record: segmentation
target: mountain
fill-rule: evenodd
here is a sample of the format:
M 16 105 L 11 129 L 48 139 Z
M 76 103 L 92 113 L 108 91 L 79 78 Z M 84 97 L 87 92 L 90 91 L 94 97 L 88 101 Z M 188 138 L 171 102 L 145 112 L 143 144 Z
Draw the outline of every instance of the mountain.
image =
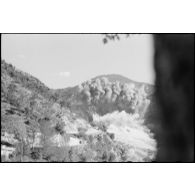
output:
M 147 83 L 134 81 L 128 78 L 118 74 L 109 74 L 107 75 L 101 75 L 94 78 L 91 80 L 99 79 L 104 77 L 108 79 L 111 82 L 117 82 L 117 81 L 123 84 L 127 83 L 131 83 L 135 85 L 137 87 L 135 88 L 140 88 L 144 86 L 145 89 L 148 94 L 148 95 L 153 94 L 154 90 L 154 86 L 150 84 Z
M 124 110 L 128 113 L 132 113 L 139 112 L 139 114 L 144 115 L 148 106 L 149 102 L 152 100 L 154 91 L 154 86 L 149 84 L 136 82 L 129 79 L 123 76 L 119 75 L 115 75 L 101 75 L 84 82 L 77 86 L 69 88 L 63 89 L 58 89 L 53 91 L 53 96 L 60 105 L 69 109 L 73 112 L 78 114 L 85 119 L 90 121 L 93 113 L 97 113 L 101 115 L 115 111 L 122 111 Z
M 44 84 L 41 81 L 34 77 L 29 74 L 19 70 L 16 68 L 11 64 L 6 63 L 4 60 L 1 60 L 1 91 L 6 89 L 11 84 L 15 84 L 25 88 L 36 93 L 40 94 L 45 97 L 49 97 L 48 96 L 50 89 Z
M 146 87 L 154 87 L 147 84 L 134 82 L 129 79 L 119 75 L 105 75 L 96 77 L 77 86 L 63 89 L 50 89 L 43 83 L 36 78 L 26 73 L 19 70 L 12 65 L 1 59 L 1 153 L 2 161 L 30 162 L 76 162 L 80 161 L 85 162 L 99 162 L 150 161 L 155 158 L 156 144 L 152 134 L 148 128 L 142 121 L 150 101 L 151 94 L 146 91 Z M 139 130 L 141 133 L 137 135 L 133 133 Z
M 2 139 L 1 146 L 2 150 L 1 151 L 4 160 L 18 161 L 22 161 L 26 158 L 27 162 L 33 159 L 31 154 L 33 154 L 35 146 L 41 145 L 38 142 L 40 135 L 43 135 L 44 128 L 48 128 L 47 131 L 47 135 L 49 132 L 49 122 L 53 124 L 54 128 L 58 128 L 62 124 L 60 116 L 56 116 L 61 112 L 61 107 L 50 98 L 52 94 L 50 89 L 40 81 L 36 78 L 28 74 L 17 69 L 11 64 L 6 63 L 4 60 L 1 60 L 1 141 Z
M 94 78 L 91 80 L 99 79 L 105 77 L 111 82 L 114 82 L 119 81 L 119 82 L 124 84 L 125 83 L 133 83 L 138 86 L 142 84 L 142 83 L 134 81 L 128 78 L 118 74 L 109 74 L 107 75 L 101 75 Z

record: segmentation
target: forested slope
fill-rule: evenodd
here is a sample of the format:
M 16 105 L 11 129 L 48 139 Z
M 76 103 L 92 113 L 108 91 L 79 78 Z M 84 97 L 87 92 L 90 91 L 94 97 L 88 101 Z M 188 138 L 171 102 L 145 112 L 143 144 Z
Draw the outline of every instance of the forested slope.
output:
M 34 77 L 17 69 L 12 65 L 1 60 L 1 155 L 3 161 L 23 161 L 70 162 L 85 161 L 89 162 L 114 161 L 149 161 L 154 160 L 156 152 L 156 143 L 153 135 L 144 122 L 144 118 L 150 104 L 152 94 L 152 90 L 148 91 L 148 87 L 152 89 L 151 85 L 137 83 L 118 75 L 102 76 L 92 79 L 72 88 L 60 89 L 50 89 Z M 123 117 L 123 124 L 119 123 Z M 141 132 L 136 134 L 132 132 Z M 123 139 L 125 135 L 127 139 Z M 133 142 L 132 140 L 138 140 Z

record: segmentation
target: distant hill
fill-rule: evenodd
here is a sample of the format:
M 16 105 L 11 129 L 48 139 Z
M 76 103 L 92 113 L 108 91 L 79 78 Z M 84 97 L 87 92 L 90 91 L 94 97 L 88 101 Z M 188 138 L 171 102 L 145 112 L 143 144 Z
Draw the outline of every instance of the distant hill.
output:
M 137 85 L 141 85 L 142 83 L 134 81 L 128 78 L 118 74 L 109 74 L 107 75 L 100 75 L 92 79 L 93 80 L 100 78 L 106 77 L 110 82 L 112 82 L 119 81 L 119 82 L 124 84 L 125 83 L 133 83 Z
M 94 78 L 91 80 L 95 80 L 96 79 L 105 77 L 106 78 L 111 82 L 115 82 L 117 81 L 123 84 L 127 83 L 131 83 L 135 85 L 138 88 L 142 87 L 143 85 L 145 89 L 148 94 L 152 94 L 154 91 L 154 86 L 152 85 L 147 83 L 134 81 L 128 78 L 118 74 L 109 74 L 107 75 L 101 75 Z
M 91 112 L 91 108 L 95 106 L 95 107 L 104 106 L 101 102 L 91 105 L 87 105 L 79 88 L 81 86 L 70 87 L 62 89 L 49 89 L 46 85 L 36 78 L 26 73 L 19 70 L 12 65 L 7 63 L 3 60 L 1 60 L 1 100 L 10 103 L 21 104 L 25 105 L 25 102 L 23 102 L 22 97 L 29 103 L 28 100 L 33 96 L 38 96 L 41 101 L 45 101 L 51 103 L 57 103 L 66 108 L 72 110 L 70 111 L 78 113 L 83 116 L 88 115 L 87 113 Z M 125 77 L 121 75 L 113 74 L 108 75 L 101 75 L 91 79 L 91 80 L 82 83 L 81 87 L 82 86 L 88 87 L 92 96 L 96 94 L 92 93 L 99 93 L 97 88 L 95 89 L 93 85 L 100 80 L 106 79 L 109 83 L 107 89 L 102 85 L 101 87 L 104 92 L 102 93 L 107 93 L 107 91 L 111 85 L 116 85 L 116 82 L 120 83 L 120 91 L 121 91 L 116 100 L 121 104 L 115 108 L 121 110 L 125 104 L 120 97 L 124 96 L 122 89 L 125 84 L 133 84 L 135 87 L 135 94 L 142 90 L 145 92 L 147 98 L 151 101 L 154 90 L 154 86 L 146 83 L 137 82 Z M 128 105 L 126 109 L 131 109 Z M 97 92 L 93 92 L 94 89 Z M 11 93 L 11 95 L 8 94 Z
M 101 75 L 84 82 L 78 86 L 62 89 L 53 90 L 53 96 L 60 105 L 69 109 L 73 112 L 78 114 L 83 117 L 87 120 L 91 120 L 91 117 L 94 112 L 96 112 L 101 115 L 115 111 L 119 110 L 120 111 L 124 110 L 129 113 L 133 113 L 137 111 L 134 110 L 139 110 L 140 113 L 147 108 L 148 103 L 141 104 L 141 102 L 137 102 L 141 94 L 145 95 L 147 100 L 151 102 L 154 91 L 154 86 L 146 83 L 136 82 L 130 79 L 120 75 L 112 74 L 110 75 Z M 132 83 L 134 87 L 131 93 L 128 89 L 123 89 L 127 84 L 127 86 Z M 108 89 L 112 94 L 111 100 L 106 100 L 108 95 Z M 119 90 L 117 96 L 118 97 L 114 97 L 115 89 Z

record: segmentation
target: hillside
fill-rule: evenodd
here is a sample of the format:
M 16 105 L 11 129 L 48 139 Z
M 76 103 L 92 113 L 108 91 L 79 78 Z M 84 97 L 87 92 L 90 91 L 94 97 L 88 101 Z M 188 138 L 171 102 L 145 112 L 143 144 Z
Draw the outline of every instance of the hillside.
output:
M 115 74 L 109 74 L 107 75 L 100 75 L 92 79 L 93 80 L 100 79 L 104 77 L 105 77 L 111 82 L 119 81 L 119 82 L 124 84 L 125 83 L 133 83 L 138 85 L 142 83 L 136 82 L 128 78 L 121 75 Z
M 41 94 L 42 96 L 47 97 L 50 89 L 39 80 L 36 78 L 24 72 L 17 69 L 12 65 L 11 64 L 7 64 L 4 60 L 1 60 L 1 92 L 5 91 L 7 87 L 11 84 L 16 84 L 21 86 L 22 87 L 32 91 L 35 93 Z
M 147 84 L 140 84 L 118 75 L 99 76 L 83 83 L 81 85 L 70 88 L 53 90 L 49 88 L 40 81 L 34 77 L 17 69 L 12 65 L 1 60 L 1 153 L 2 161 L 15 161 L 20 162 L 27 161 L 62 162 L 100 162 L 149 161 L 154 160 L 156 152 L 156 143 L 153 135 L 144 123 L 144 116 L 150 103 L 151 94 L 146 91 Z
M 93 113 L 97 113 L 101 115 L 115 111 L 122 111 L 124 110 L 129 113 L 139 112 L 140 115 L 144 115 L 149 104 L 153 98 L 154 86 L 145 83 L 141 83 L 135 82 L 127 78 L 120 75 L 103 75 L 91 79 L 77 86 L 69 88 L 63 89 L 53 90 L 53 97 L 61 106 L 66 107 L 72 111 L 72 112 L 77 113 L 81 116 L 90 121 Z
M 108 79 L 111 82 L 115 82 L 117 81 L 123 84 L 127 83 L 131 83 L 135 85 L 137 88 L 141 88 L 143 85 L 145 89 L 148 94 L 149 95 L 153 93 L 154 91 L 154 86 L 150 84 L 141 82 L 137 82 L 130 79 L 121 75 L 115 74 L 110 74 L 108 75 L 102 75 L 98 76 L 91 80 L 93 80 L 100 79 L 104 77 Z

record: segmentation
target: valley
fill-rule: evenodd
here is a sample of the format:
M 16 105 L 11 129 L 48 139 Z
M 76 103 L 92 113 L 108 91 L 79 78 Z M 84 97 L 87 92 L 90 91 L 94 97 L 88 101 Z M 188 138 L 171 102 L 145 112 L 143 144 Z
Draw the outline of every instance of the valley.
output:
M 151 108 L 151 101 L 153 105 L 154 86 L 144 83 L 138 83 L 120 75 L 103 75 L 84 82 L 78 86 L 62 89 L 50 89 L 40 81 L 34 77 L 17 69 L 12 65 L 1 60 L 1 142 L 1 157 L 3 161 L 14 162 L 147 162 L 154 161 L 157 153 L 157 143 L 155 139 L 155 125 L 151 126 L 153 124 L 151 115 L 153 116 Z

